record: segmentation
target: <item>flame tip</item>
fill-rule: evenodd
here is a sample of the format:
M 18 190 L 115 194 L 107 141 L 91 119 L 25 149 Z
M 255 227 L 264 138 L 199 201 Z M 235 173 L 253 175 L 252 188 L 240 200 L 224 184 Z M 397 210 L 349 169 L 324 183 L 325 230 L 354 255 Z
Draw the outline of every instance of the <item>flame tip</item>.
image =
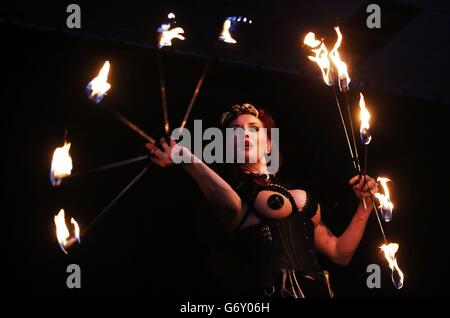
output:
M 56 234 L 58 242 L 61 248 L 65 254 L 69 253 L 65 250 L 66 246 L 70 247 L 76 239 L 80 244 L 80 239 L 79 228 L 78 224 L 74 218 L 71 218 L 71 222 L 74 226 L 74 235 L 71 236 L 66 224 L 65 219 L 65 213 L 64 209 L 61 209 L 58 214 L 54 216 L 54 221 L 56 228 Z
M 89 95 L 89 99 L 94 101 L 96 104 L 100 103 L 111 87 L 111 85 L 107 82 L 110 69 L 110 62 L 107 60 L 103 65 L 103 66 L 98 74 L 92 81 L 88 83 L 87 88 L 86 88 Z
M 159 26 L 159 27 L 156 32 L 160 34 L 160 38 L 157 45 L 159 49 L 166 46 L 172 46 L 172 40 L 177 39 L 181 40 L 185 40 L 185 37 L 181 34 L 184 34 L 184 29 L 180 27 L 171 28 L 171 24 L 169 23 L 164 23 Z M 173 15 L 173 18 L 175 18 L 175 15 Z
M 360 136 L 361 140 L 364 145 L 368 145 L 370 142 L 372 138 L 370 134 L 370 123 L 369 123 L 371 116 L 365 105 L 364 95 L 360 91 L 360 98 L 359 102 L 360 110 L 360 118 L 361 122 L 360 131 Z
M 219 37 L 219 40 L 223 42 L 228 43 L 234 44 L 238 42 L 231 36 L 230 29 L 232 25 L 232 19 L 229 17 L 224 21 L 222 31 Z
M 70 148 L 72 143 L 65 141 L 63 146 L 56 148 L 53 154 L 50 171 L 50 181 L 53 186 L 59 186 L 62 182 L 63 178 L 70 176 L 73 168 L 73 165 L 71 157 L 69 153 Z
M 399 244 L 395 243 L 390 243 L 388 244 L 382 244 L 381 248 L 385 255 L 385 257 L 389 264 L 389 266 L 391 270 L 391 279 L 394 285 L 397 289 L 401 289 L 403 287 L 404 279 L 404 275 L 397 263 L 396 255 L 395 255 L 399 248 Z
M 328 86 L 332 86 L 335 82 L 331 61 L 338 72 L 337 77 L 339 86 L 341 91 L 344 92 L 348 91 L 350 82 L 351 80 L 348 74 L 348 69 L 346 64 L 341 59 L 338 50 L 342 41 L 342 35 L 338 27 L 334 27 L 338 37 L 332 50 L 329 52 L 323 40 L 317 40 L 314 32 L 308 32 L 304 38 L 303 43 L 311 48 L 311 51 L 316 55 L 309 59 L 313 61 L 320 67 L 324 81 Z

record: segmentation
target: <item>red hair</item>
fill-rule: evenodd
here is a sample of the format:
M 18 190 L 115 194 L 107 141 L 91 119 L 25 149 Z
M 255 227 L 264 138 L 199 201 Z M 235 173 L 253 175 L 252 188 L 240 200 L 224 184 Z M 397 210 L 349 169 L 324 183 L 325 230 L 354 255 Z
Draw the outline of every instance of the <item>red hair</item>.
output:
M 236 104 L 231 107 L 231 110 L 222 114 L 220 119 L 220 123 L 223 128 L 228 128 L 231 122 L 239 116 L 243 114 L 248 114 L 252 115 L 256 117 L 261 121 L 263 125 L 267 130 L 267 136 L 270 141 L 271 139 L 271 129 L 276 127 L 275 122 L 273 118 L 270 113 L 266 109 L 258 108 L 248 103 L 241 104 L 243 105 Z

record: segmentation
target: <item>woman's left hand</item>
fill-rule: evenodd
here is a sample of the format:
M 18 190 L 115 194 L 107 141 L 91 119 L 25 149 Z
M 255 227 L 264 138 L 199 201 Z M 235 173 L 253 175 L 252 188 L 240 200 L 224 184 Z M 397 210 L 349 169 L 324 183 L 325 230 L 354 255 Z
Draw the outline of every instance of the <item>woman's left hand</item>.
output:
M 379 192 L 378 187 L 376 180 L 366 175 L 365 177 L 363 176 L 357 175 L 350 180 L 349 183 L 352 187 L 355 194 L 360 200 L 364 199 L 365 201 L 371 205 L 372 205 L 372 197 L 375 193 Z

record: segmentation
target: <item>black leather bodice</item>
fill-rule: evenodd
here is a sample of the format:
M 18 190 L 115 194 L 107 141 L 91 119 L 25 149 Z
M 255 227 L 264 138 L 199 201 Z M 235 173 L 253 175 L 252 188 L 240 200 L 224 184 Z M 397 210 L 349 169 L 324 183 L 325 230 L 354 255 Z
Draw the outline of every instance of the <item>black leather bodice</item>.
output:
M 251 278 L 252 284 L 264 288 L 269 288 L 275 285 L 280 276 L 282 270 L 294 270 L 302 275 L 308 275 L 319 280 L 323 279 L 314 248 L 314 228 L 311 218 L 317 210 L 317 204 L 309 193 L 305 207 L 300 211 L 291 195 L 284 187 L 270 179 L 248 176 L 240 185 L 237 190 L 242 200 L 246 202 L 248 209 L 243 221 L 236 230 L 233 239 L 235 245 L 246 259 Z M 279 194 L 283 197 L 288 199 L 293 211 L 285 218 L 270 218 L 255 209 L 255 199 L 261 191 L 274 191 L 274 195 Z M 255 214 L 262 222 L 259 224 L 242 228 L 246 218 L 251 213 Z

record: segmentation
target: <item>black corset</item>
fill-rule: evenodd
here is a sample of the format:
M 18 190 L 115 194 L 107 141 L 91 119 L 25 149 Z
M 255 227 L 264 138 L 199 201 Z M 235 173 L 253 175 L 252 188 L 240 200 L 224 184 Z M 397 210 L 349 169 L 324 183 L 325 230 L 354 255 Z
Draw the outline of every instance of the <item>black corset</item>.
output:
M 310 219 L 301 213 L 295 213 L 284 219 L 272 220 L 269 223 L 267 220 L 260 224 L 246 228 L 236 233 L 233 240 L 235 247 L 239 249 L 241 254 L 246 260 L 252 281 L 260 286 L 267 287 L 273 286 L 282 269 L 295 270 L 305 275 L 310 275 L 318 279 L 322 278 L 320 274 L 320 269 L 314 247 L 314 234 L 313 225 Z
M 257 211 L 252 210 L 252 200 L 260 189 L 275 183 L 271 180 L 252 182 L 247 182 L 238 189 L 242 200 L 247 201 L 249 208 L 247 216 L 252 212 L 261 220 L 260 224 L 241 229 L 238 228 L 233 237 L 233 244 L 246 261 L 247 277 L 252 285 L 267 288 L 272 287 L 280 276 L 281 269 L 294 270 L 304 275 L 309 275 L 320 280 L 322 279 L 314 245 L 314 226 L 310 218 L 314 214 L 309 211 L 299 212 L 294 202 L 292 214 L 282 219 L 271 219 L 260 216 Z M 308 196 L 309 206 L 312 201 L 312 197 Z M 315 213 L 317 205 L 313 207 Z

